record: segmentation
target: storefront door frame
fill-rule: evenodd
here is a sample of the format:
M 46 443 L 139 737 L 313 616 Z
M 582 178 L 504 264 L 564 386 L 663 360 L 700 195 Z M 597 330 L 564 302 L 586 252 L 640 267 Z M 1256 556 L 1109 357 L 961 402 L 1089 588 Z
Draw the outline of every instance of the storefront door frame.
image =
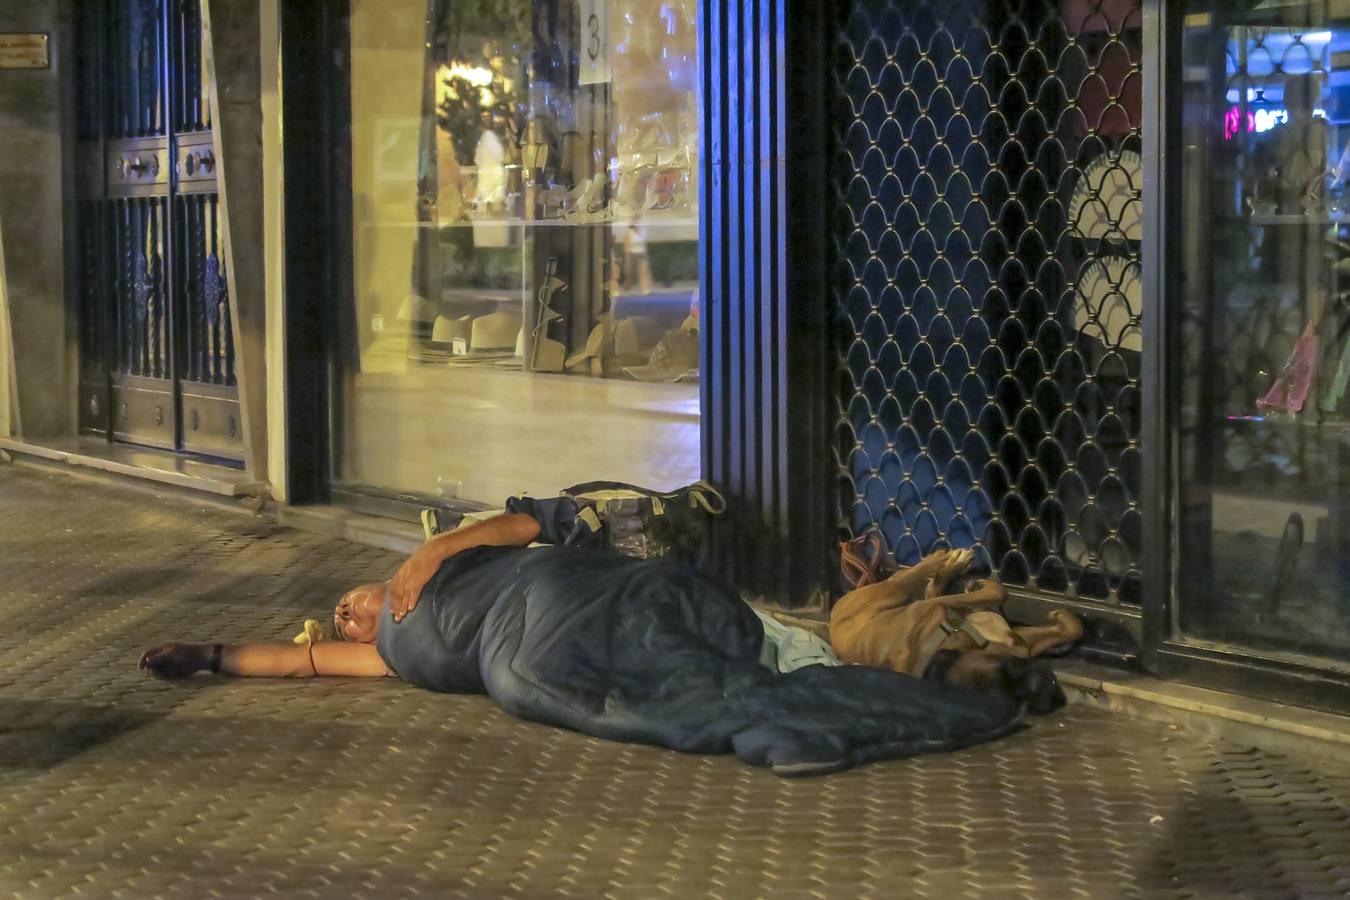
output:
M 299 0 L 279 0 L 282 89 L 283 146 L 284 289 L 285 427 L 287 439 L 286 493 L 289 504 L 329 503 L 331 462 L 340 430 L 330 427 L 338 318 L 351 295 L 352 212 L 350 191 L 333 190 L 337 175 L 350 167 L 350 94 L 347 25 L 350 4 L 345 0 L 315 4 Z
M 1342 712 L 1350 709 L 1350 677 L 1306 662 L 1241 647 L 1185 640 L 1180 627 L 1180 611 L 1187 598 L 1179 591 L 1180 497 L 1179 443 L 1181 415 L 1180 244 L 1167 238 L 1187 227 L 1181 216 L 1183 146 L 1181 124 L 1182 71 L 1181 46 L 1183 3 L 1178 0 L 1144 0 L 1143 107 L 1144 240 L 1141 264 L 1144 286 L 1145 340 L 1141 384 L 1144 416 L 1141 440 L 1145 450 L 1144 494 L 1148 499 L 1143 554 L 1144 585 L 1143 666 L 1153 674 L 1236 693 Z
M 829 198 L 831 47 L 834 4 L 831 0 L 768 0 L 740 5 L 701 0 L 700 52 L 703 76 L 701 243 L 701 288 L 705 313 L 702 396 L 704 476 L 724 489 L 731 503 L 731 514 L 713 525 L 709 555 L 716 568 L 748 596 L 786 607 L 828 608 L 837 548 L 833 540 L 830 393 L 835 353 L 829 295 Z

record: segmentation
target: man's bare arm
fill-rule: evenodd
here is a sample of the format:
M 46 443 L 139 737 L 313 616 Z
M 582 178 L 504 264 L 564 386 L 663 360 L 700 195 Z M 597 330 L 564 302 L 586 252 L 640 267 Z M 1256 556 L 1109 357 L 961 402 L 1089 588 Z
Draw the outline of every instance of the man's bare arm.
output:
M 222 645 L 219 671 L 224 674 L 245 677 L 287 677 L 302 678 L 323 675 L 357 677 L 377 677 L 391 674 L 373 644 L 322 642 L 311 645 L 298 645 L 291 642 L 246 642 Z M 182 677 L 210 669 L 214 644 L 179 642 L 151 648 L 142 655 L 138 668 L 165 677 Z
M 415 608 L 423 588 L 445 560 L 464 550 L 479 546 L 528 546 L 539 534 L 540 529 L 537 521 L 530 516 L 518 514 L 505 514 L 453 531 L 437 535 L 417 549 L 389 581 L 389 603 L 395 622 L 400 621 Z

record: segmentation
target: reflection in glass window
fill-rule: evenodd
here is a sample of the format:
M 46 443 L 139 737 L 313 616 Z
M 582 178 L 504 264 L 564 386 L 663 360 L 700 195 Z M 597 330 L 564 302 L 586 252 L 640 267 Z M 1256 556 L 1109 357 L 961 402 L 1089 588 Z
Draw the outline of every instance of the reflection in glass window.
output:
M 696 0 L 483 0 L 353 0 L 351 18 L 355 310 L 348 323 L 342 409 L 341 481 L 495 503 L 513 492 L 550 493 L 573 483 L 602 477 L 668 488 L 699 478 L 698 106 Z
M 1350 445 L 1350 225 L 1344 191 L 1350 172 L 1350 18 L 1329 17 L 1326 3 L 1189 2 L 1184 26 L 1184 73 L 1183 322 L 1181 626 L 1189 638 L 1240 644 L 1270 652 L 1350 659 Z

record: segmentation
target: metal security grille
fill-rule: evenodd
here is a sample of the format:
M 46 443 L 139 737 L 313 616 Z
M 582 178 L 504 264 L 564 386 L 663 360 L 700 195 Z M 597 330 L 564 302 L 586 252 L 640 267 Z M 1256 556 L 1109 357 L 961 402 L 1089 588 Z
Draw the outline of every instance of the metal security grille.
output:
M 837 310 L 840 323 L 837 457 L 843 530 L 855 535 L 876 526 L 898 564 L 910 564 L 937 546 L 970 547 L 1011 586 L 1114 603 L 1138 604 L 1141 533 L 1140 362 L 1140 64 L 1143 26 L 1139 0 L 1027 0 L 999 4 L 962 0 L 933 2 L 858 0 L 839 23 L 836 63 Z
M 184 270 L 181 283 L 186 296 L 187 320 L 184 324 L 182 377 L 188 381 L 219 385 L 235 385 L 233 340 L 224 268 L 218 197 L 212 193 L 177 197 L 180 249 L 177 257 L 183 260 Z
M 80 0 L 77 19 L 78 117 L 80 142 L 79 241 L 82 430 L 123 441 L 238 460 L 242 451 L 227 282 L 205 64 L 200 0 Z
M 165 200 L 161 197 L 129 197 L 109 200 L 107 206 L 111 219 L 108 232 L 114 252 L 113 307 L 117 339 L 113 343 L 115 371 L 123 375 L 163 379 L 171 377 L 168 340 L 170 325 L 165 303 L 167 292 L 165 274 L 167 221 Z

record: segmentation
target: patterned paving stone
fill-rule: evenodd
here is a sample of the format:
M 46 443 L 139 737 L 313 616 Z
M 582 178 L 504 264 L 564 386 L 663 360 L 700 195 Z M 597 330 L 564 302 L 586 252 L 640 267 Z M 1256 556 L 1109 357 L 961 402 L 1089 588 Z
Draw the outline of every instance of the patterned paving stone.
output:
M 7 465 L 0 472 L 0 892 L 5 897 L 769 897 L 1343 897 L 1350 888 L 1350 765 L 1272 755 L 1089 709 L 1074 709 L 992 746 L 937 757 L 880 764 L 822 779 L 785 781 L 726 757 L 700 757 L 610 743 L 509 718 L 484 698 L 435 695 L 389 680 L 156 682 L 133 669 L 140 648 L 167 638 L 289 638 L 304 617 L 325 614 L 344 586 L 390 571 L 398 560 L 385 552 L 282 529 L 274 523 L 143 490 Z

